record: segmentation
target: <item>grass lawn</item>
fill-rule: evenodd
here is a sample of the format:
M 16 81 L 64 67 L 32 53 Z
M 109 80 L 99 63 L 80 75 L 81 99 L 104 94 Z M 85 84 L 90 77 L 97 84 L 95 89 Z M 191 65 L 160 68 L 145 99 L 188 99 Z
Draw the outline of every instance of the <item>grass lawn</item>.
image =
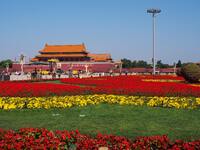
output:
M 40 82 L 34 82 L 37 83 L 49 83 L 60 84 L 64 84 L 77 86 L 82 87 L 97 87 L 93 85 L 76 84 L 74 83 L 64 83 L 59 80 L 53 80 L 51 81 L 40 81 L 42 82 L 38 81 Z
M 122 135 L 131 138 L 138 136 L 142 136 L 159 135 L 167 134 L 170 138 L 175 139 L 193 140 L 194 139 L 200 138 L 200 110 L 192 110 L 161 108 L 153 108 L 142 106 L 138 107 L 134 106 L 124 106 L 118 105 L 100 104 L 100 105 L 81 107 L 75 107 L 68 109 L 51 109 L 47 110 L 43 109 L 28 110 L 28 109 L 6 111 L 4 110 L 0 110 L 0 128 L 9 129 L 18 129 L 24 127 L 42 127 L 53 130 L 58 130 L 56 129 L 64 130 L 62 129 L 73 130 L 78 129 L 82 133 L 87 134 L 94 135 L 98 132 L 105 133 L 109 134 L 110 133 L 117 135 Z
M 33 83 L 50 83 L 61 84 L 65 84 L 63 83 L 59 80 L 51 80 L 47 81 L 38 81 Z

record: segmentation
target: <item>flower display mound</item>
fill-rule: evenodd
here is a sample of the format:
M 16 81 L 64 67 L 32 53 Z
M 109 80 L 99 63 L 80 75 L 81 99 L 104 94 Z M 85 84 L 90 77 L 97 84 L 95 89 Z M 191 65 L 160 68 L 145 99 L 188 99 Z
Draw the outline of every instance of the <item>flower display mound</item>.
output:
M 35 128 L 22 128 L 17 131 L 0 129 L 0 149 L 18 149 L 16 150 L 25 149 L 74 149 L 81 150 L 85 149 L 90 150 L 97 150 L 102 147 L 113 150 L 130 149 L 128 150 L 135 149 L 169 149 L 173 150 L 182 149 L 188 150 L 193 149 L 200 149 L 200 140 L 189 142 L 185 142 L 181 140 L 172 141 L 165 135 L 161 136 L 139 137 L 132 140 L 125 137 L 112 135 L 104 135 L 100 133 L 97 134 L 96 137 L 93 137 L 79 133 L 79 130 L 73 131 L 62 130 L 52 131 L 48 130 L 44 128 L 43 129 Z
M 31 109 L 39 109 L 43 108 L 47 109 L 54 108 L 69 108 L 75 106 L 79 106 L 96 105 L 101 103 L 116 104 L 125 105 L 129 105 L 142 106 L 143 105 L 151 107 L 164 107 L 175 108 L 180 109 L 178 108 L 192 109 L 199 108 L 200 106 L 200 98 L 190 97 L 161 97 L 155 96 L 151 97 L 147 96 L 143 96 L 111 95 L 107 95 L 103 94 L 105 95 L 86 95 L 68 96 L 64 96 L 42 97 L 0 97 L 0 109 L 8 110 L 13 109 L 22 109 L 26 108 Z

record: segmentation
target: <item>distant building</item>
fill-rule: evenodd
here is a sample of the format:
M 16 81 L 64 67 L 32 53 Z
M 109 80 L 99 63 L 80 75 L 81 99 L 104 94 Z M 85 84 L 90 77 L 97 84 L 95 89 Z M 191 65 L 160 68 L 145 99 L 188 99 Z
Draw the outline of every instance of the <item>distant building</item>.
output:
M 109 54 L 88 54 L 88 55 L 90 59 L 90 61 L 99 62 L 111 62 L 112 60 L 111 55 Z

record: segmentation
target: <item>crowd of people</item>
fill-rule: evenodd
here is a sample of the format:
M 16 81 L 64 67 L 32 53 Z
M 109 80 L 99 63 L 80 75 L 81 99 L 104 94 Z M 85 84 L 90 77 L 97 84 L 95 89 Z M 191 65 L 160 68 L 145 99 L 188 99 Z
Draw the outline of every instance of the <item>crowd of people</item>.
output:
M 51 79 L 49 78 L 54 79 L 63 77 L 72 78 L 81 78 L 87 76 L 85 77 L 102 76 L 114 76 L 115 74 L 112 70 L 106 73 L 105 72 L 97 73 L 91 73 L 80 70 L 68 70 L 64 72 L 65 71 L 59 70 L 55 70 L 51 71 L 45 70 L 39 70 L 35 68 L 33 71 L 29 72 L 14 72 L 10 73 L 3 71 L 0 74 L 0 79 L 1 81 L 10 80 L 10 79 L 12 75 L 16 77 L 16 80 L 21 80 L 19 79 L 25 76 L 25 80 L 29 79 L 33 80 L 48 79 L 46 78 Z M 123 73 L 126 75 L 129 73 L 127 72 Z M 24 78 L 22 79 L 23 80 Z
M 0 79 L 1 81 L 5 81 L 10 80 L 10 76 L 11 74 L 7 72 L 3 71 L 0 73 Z

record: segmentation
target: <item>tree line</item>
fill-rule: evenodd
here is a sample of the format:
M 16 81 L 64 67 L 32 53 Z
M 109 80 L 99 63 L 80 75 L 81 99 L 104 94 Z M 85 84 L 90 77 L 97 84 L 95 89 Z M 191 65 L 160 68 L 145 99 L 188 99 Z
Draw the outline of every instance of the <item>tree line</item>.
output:
M 150 64 L 143 60 L 141 60 L 135 61 L 137 60 L 132 61 L 128 59 L 124 58 L 125 59 L 121 59 L 123 69 L 124 68 L 152 68 L 152 64 Z M 156 68 L 170 68 L 174 67 L 175 64 L 171 65 L 163 63 L 161 60 L 158 60 L 156 64 Z M 176 64 L 176 66 L 177 68 L 182 67 L 183 64 L 182 63 L 180 59 Z

